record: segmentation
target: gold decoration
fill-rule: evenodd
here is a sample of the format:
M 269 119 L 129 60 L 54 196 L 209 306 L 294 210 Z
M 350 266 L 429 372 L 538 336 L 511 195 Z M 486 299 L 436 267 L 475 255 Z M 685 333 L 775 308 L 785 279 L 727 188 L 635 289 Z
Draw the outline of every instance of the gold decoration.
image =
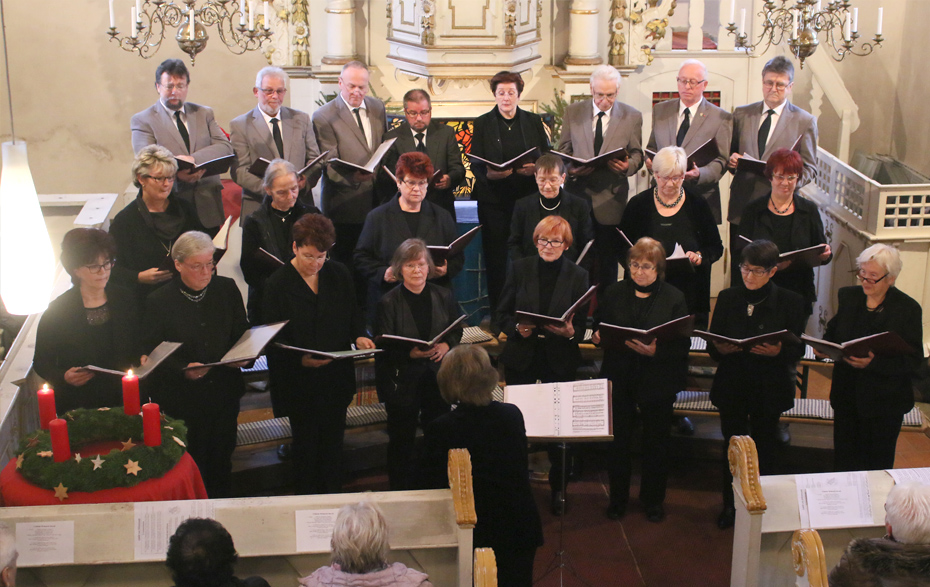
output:
M 292 0 L 292 10 L 290 16 L 290 22 L 294 25 L 292 37 L 292 44 L 294 47 L 292 55 L 294 66 L 310 67 L 309 42 L 310 28 L 308 18 L 308 4 L 307 0 Z
M 626 64 L 626 38 L 623 32 L 624 26 L 623 19 L 627 8 L 625 0 L 613 0 L 611 6 L 611 14 L 609 22 L 609 28 L 610 34 L 608 63 L 612 66 L 618 67 Z
M 133 443 L 131 437 L 128 441 L 122 442 L 120 443 L 124 446 L 122 446 L 121 451 L 127 451 L 131 449 L 135 446 L 136 446 L 136 443 Z
M 75 453 L 74 458 L 74 460 L 78 463 L 80 463 L 82 460 L 82 456 L 79 454 L 81 453 Z
M 453 502 L 458 526 L 464 529 L 473 528 L 477 522 L 472 481 L 472 469 L 468 449 L 450 449 L 448 455 L 448 478 L 453 498 Z
M 810 587 L 828 587 L 828 570 L 826 565 L 823 545 L 818 532 L 814 529 L 799 529 L 794 532 L 792 539 L 792 556 L 796 575 L 803 578 L 806 574 Z
M 138 463 L 139 462 L 129 459 L 127 464 L 123 465 L 127 472 L 127 475 L 130 474 L 137 476 L 139 471 L 141 471 L 141 468 Z
M 176 436 L 174 436 L 172 437 L 175 442 L 181 446 L 186 448 L 186 444 Z
M 112 408 L 106 407 L 100 407 L 102 408 L 98 408 L 97 411 L 106 412 L 104 411 L 108 411 Z
M 517 35 L 515 30 L 516 22 L 516 0 L 508 0 L 505 5 L 504 18 L 504 23 L 505 27 L 504 34 L 504 44 L 507 46 L 515 46 Z
M 94 465 L 93 470 L 97 470 L 97 469 L 101 468 L 105 461 L 100 455 L 97 455 L 96 458 L 91 460 L 91 461 Z
M 164 426 L 163 428 L 170 430 L 174 430 L 174 428 L 170 426 Z
M 53 456 L 53 452 L 51 451 L 39 451 L 38 453 L 37 451 L 37 456 L 41 457 L 45 457 L 49 458 Z
M 730 440 L 728 451 L 728 458 L 730 470 L 735 482 L 739 488 L 749 512 L 764 512 L 767 508 L 760 483 L 758 457 L 755 444 L 750 436 L 733 436 Z
M 492 548 L 476 548 L 474 555 L 474 587 L 497 587 L 497 567 L 495 554 Z
M 38 437 L 34 437 L 30 439 L 29 440 L 27 444 L 27 448 L 32 448 L 37 446 L 38 444 Z
M 68 498 L 67 487 L 64 487 L 62 483 L 58 483 L 60 484 L 54 488 L 54 493 L 55 491 L 54 497 L 59 499 L 61 503 Z
M 16 465 L 16 469 L 21 469 L 23 465 L 24 459 L 24 453 L 22 453 L 18 455 L 16 460 L 17 464 Z

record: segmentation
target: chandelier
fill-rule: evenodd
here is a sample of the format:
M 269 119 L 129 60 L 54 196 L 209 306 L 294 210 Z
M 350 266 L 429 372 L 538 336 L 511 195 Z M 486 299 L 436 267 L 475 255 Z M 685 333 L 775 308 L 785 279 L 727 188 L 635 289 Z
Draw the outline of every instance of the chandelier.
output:
M 848 55 L 865 56 L 871 54 L 874 49 L 881 46 L 883 9 L 879 7 L 876 33 L 871 42 L 858 43 L 858 8 L 851 8 L 851 0 L 830 0 L 823 9 L 821 0 L 777 0 L 766 0 L 760 14 L 763 18 L 763 30 L 757 41 L 751 44 L 745 31 L 746 10 L 741 8 L 741 19 L 739 29 L 735 23 L 735 0 L 731 0 L 729 24 L 727 28 L 730 34 L 736 36 L 736 47 L 746 49 L 751 52 L 764 43 L 763 54 L 772 45 L 782 44 L 786 39 L 793 54 L 799 59 L 802 68 L 805 59 L 814 53 L 820 43 L 818 36 L 823 31 L 826 45 L 832 48 L 835 54 L 831 54 L 834 60 L 841 61 Z
M 137 53 L 144 58 L 149 58 L 157 52 L 170 27 L 177 27 L 175 38 L 181 50 L 188 54 L 193 66 L 196 55 L 205 49 L 208 40 L 207 27 L 216 25 L 219 37 L 232 53 L 237 54 L 259 49 L 272 35 L 270 24 L 270 4 L 268 0 L 263 1 L 263 14 L 258 14 L 258 0 L 237 0 L 206 0 L 199 9 L 195 7 L 196 0 L 180 0 L 179 4 L 171 0 L 136 0 L 131 8 L 130 35 L 121 37 L 116 27 L 114 0 L 109 0 L 109 14 L 110 26 L 107 34 L 124 50 Z M 260 19 L 259 25 L 256 29 L 256 21 Z

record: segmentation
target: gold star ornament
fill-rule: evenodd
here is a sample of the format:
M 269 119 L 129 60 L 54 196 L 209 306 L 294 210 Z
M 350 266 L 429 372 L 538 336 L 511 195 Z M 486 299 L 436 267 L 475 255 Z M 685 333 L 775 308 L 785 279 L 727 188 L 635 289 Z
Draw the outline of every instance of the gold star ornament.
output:
M 96 458 L 91 460 L 91 461 L 94 465 L 93 471 L 94 470 L 96 470 L 102 467 L 103 463 L 106 462 L 102 459 L 100 455 L 97 455 Z
M 132 442 L 132 441 L 131 437 L 128 441 L 122 442 L 123 447 L 122 447 L 121 451 L 126 451 L 132 449 L 136 444 Z
M 54 493 L 55 491 L 54 497 L 59 499 L 61 503 L 68 498 L 67 487 L 64 487 L 62 483 L 58 483 L 60 484 L 54 488 Z
M 82 457 L 79 453 L 75 453 L 74 458 L 74 460 L 78 463 L 80 463 L 82 461 Z
M 40 457 L 49 457 L 49 458 L 53 456 L 53 452 L 51 451 L 40 451 L 36 454 Z
M 183 447 L 186 447 L 186 444 L 180 439 L 176 436 L 172 436 L 173 440 L 178 444 Z
M 24 454 L 19 454 L 16 461 L 17 462 L 16 467 L 16 469 L 21 469 L 23 465 L 24 459 Z
M 127 471 L 127 475 L 131 474 L 138 477 L 138 473 L 141 469 L 137 461 L 132 461 L 134 460 L 129 459 L 127 464 L 123 465 Z

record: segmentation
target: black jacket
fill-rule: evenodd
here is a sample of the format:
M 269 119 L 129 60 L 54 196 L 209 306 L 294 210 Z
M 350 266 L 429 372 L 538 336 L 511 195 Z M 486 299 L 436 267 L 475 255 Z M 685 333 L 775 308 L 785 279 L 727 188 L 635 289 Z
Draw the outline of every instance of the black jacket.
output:
M 472 169 L 476 179 L 472 194 L 473 199 L 479 202 L 498 203 L 512 202 L 536 191 L 535 179 L 530 176 L 524 176 L 514 173 L 501 180 L 488 180 L 486 176 L 486 168 L 472 164 Z M 473 134 L 470 153 L 487 160 L 499 163 L 504 162 L 496 105 L 491 111 L 476 118 L 473 124 Z M 537 146 L 542 155 L 550 149 L 549 139 L 541 118 L 536 114 L 523 110 L 517 107 L 518 123 L 524 145 L 524 151 Z
M 860 418 L 902 415 L 914 407 L 914 401 L 911 380 L 922 360 L 922 311 L 919 303 L 893 286 L 888 290 L 880 312 L 868 312 L 866 304 L 866 297 L 860 285 L 841 288 L 838 293 L 837 313 L 827 324 L 825 339 L 835 342 L 842 342 L 886 331 L 896 332 L 914 348 L 914 354 L 884 357 L 877 355 L 865 369 L 857 369 L 842 361 L 835 363 L 831 388 L 831 404 L 835 409 L 856 410 Z
M 524 257 L 534 256 L 538 254 L 533 237 L 534 230 L 539 222 L 545 215 L 539 202 L 542 197 L 538 192 L 522 198 L 515 203 L 508 242 L 511 262 Z M 578 256 L 587 243 L 594 238 L 590 203 L 585 200 L 569 193 L 560 189 L 561 200 L 559 206 L 554 212 L 569 222 L 572 231 L 573 241 L 571 248 L 563 254 L 568 258 L 575 262 Z M 590 252 L 586 257 L 589 261 L 594 255 Z

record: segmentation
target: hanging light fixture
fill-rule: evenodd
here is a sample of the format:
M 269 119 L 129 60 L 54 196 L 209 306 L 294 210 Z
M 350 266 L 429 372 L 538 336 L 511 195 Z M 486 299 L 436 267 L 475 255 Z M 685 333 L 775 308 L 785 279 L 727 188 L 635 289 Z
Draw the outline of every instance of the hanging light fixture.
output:
M 0 174 L 0 296 L 9 314 L 25 315 L 43 311 L 47 308 L 54 284 L 55 261 L 50 239 L 38 200 L 37 192 L 29 168 L 25 142 L 15 138 L 6 28 L 3 0 L 0 0 L 0 9 L 8 98 L 10 106 L 11 142 L 2 143 L 2 170 Z

